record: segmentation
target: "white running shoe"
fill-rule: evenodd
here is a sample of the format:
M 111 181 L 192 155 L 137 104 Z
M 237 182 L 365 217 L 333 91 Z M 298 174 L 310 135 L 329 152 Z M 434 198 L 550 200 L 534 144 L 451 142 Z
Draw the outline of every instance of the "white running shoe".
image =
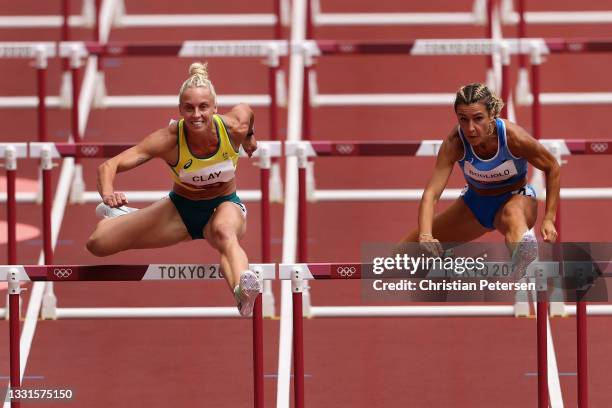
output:
M 256 299 L 259 294 L 261 289 L 259 280 L 254 272 L 247 270 L 240 275 L 240 281 L 236 293 L 237 307 L 241 316 L 251 316 Z
M 123 206 L 116 208 L 111 207 L 102 202 L 97 206 L 95 211 L 97 216 L 102 219 L 116 217 L 124 215 L 134 211 L 136 211 L 139 209 Z

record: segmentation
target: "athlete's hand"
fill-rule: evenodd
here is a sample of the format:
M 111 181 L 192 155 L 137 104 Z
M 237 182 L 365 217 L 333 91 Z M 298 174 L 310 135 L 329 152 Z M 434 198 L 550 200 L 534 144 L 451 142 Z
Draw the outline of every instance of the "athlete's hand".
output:
M 422 248 L 430 254 L 438 257 L 442 256 L 444 252 L 442 247 L 439 241 L 432 236 L 428 234 L 424 235 L 419 235 L 419 244 L 421 248 Z
M 115 193 L 107 194 L 103 195 L 102 198 L 103 202 L 107 205 L 113 208 L 121 207 L 122 206 L 129 203 L 124 193 L 118 192 L 113 192 Z
M 543 238 L 545 242 L 551 242 L 551 243 L 555 242 L 558 236 L 558 234 L 555 226 L 553 221 L 550 219 L 544 219 L 541 226 L 541 233 Z
M 256 151 L 257 147 L 257 142 L 254 136 L 252 135 L 244 139 L 244 141 L 242 145 L 245 151 L 250 158 L 255 151 Z

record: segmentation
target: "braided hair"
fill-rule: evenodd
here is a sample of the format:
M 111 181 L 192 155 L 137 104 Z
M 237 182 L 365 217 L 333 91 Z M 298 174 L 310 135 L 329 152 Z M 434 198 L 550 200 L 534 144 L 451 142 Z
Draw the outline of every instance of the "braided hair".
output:
M 498 118 L 504 105 L 503 101 L 484 84 L 480 83 L 473 83 L 468 85 L 463 86 L 457 91 L 454 103 L 454 108 L 456 113 L 458 105 L 469 105 L 475 103 L 482 103 L 493 118 Z

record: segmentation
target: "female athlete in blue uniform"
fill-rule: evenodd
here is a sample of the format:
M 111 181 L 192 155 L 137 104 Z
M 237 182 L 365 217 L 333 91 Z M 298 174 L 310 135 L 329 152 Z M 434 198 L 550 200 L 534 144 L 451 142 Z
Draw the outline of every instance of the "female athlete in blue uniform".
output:
M 221 255 L 221 266 L 225 277 L 237 301 L 240 315 L 249 316 L 261 287 L 256 275 L 248 269 L 248 258 L 238 242 L 246 231 L 246 209 L 236 194 L 235 173 L 240 145 L 250 155 L 257 149 L 257 143 L 253 135 L 254 113 L 248 105 L 240 104 L 224 115 L 218 115 L 214 88 L 208 77 L 206 65 L 195 63 L 190 66 L 189 77 L 182 85 L 179 95 L 179 111 L 182 119 L 154 132 L 138 144 L 102 164 L 98 171 L 98 189 L 103 201 L 95 211 L 102 218 L 88 241 L 87 248 L 93 255 L 106 256 L 128 249 L 165 247 L 185 240 L 205 238 Z M 175 184 L 168 197 L 137 211 L 124 206 L 128 201 L 123 193 L 115 191 L 113 185 L 116 173 L 132 169 L 154 158 L 161 158 L 168 165 Z
M 433 173 L 420 202 L 418 222 L 419 228 L 404 238 L 403 242 L 419 242 L 432 253 L 441 255 L 442 249 L 440 242 L 469 242 L 494 229 L 504 235 L 506 243 L 517 263 L 517 271 L 524 273 L 527 267 L 537 256 L 536 238 L 532 231 L 537 215 L 537 203 L 534 190 L 526 181 L 528 162 L 545 173 L 546 181 L 546 206 L 540 232 L 545 241 L 552 242 L 558 237 L 554 226 L 560 190 L 560 170 L 556 159 L 539 143 L 521 127 L 498 116 L 504 103 L 483 84 L 475 83 L 463 87 L 457 92 L 454 107 L 459 124 L 442 143 Z M 434 215 L 434 208 L 447 183 L 455 162 L 459 163 L 467 183 L 460 198 L 440 214 Z

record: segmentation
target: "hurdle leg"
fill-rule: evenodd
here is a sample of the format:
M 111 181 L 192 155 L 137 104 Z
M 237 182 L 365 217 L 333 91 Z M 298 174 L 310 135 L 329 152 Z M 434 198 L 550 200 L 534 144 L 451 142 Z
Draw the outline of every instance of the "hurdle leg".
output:
M 302 301 L 303 281 L 301 280 L 299 271 L 294 271 L 292 278 L 292 295 L 293 317 L 293 354 L 294 376 L 294 404 L 295 408 L 304 408 L 304 360 L 303 337 L 303 320 Z
M 271 261 L 271 241 L 270 192 L 270 170 L 272 163 L 269 150 L 267 147 L 262 146 L 259 159 L 260 174 L 261 204 L 261 256 L 262 262 L 267 263 Z M 263 281 L 263 312 L 265 317 L 271 317 L 275 315 L 275 301 L 270 280 Z
M 16 249 L 17 245 L 16 236 L 16 175 L 17 163 L 15 147 L 9 146 L 5 151 L 6 184 L 7 198 L 7 202 L 6 206 L 7 210 L 7 236 L 8 240 L 7 245 L 7 259 L 9 264 L 14 265 L 17 261 L 17 254 Z
M 548 367 L 547 344 L 547 333 L 548 305 L 546 287 L 546 278 L 541 271 L 536 272 L 537 300 L 537 354 L 538 376 L 538 408 L 549 408 L 548 381 Z
M 9 312 L 9 353 L 10 389 L 17 389 L 21 387 L 20 370 L 20 295 L 21 289 L 19 279 L 19 274 L 17 270 L 11 269 L 8 274 Z M 11 401 L 11 408 L 20 408 L 20 403 L 15 401 Z
M 587 328 L 587 302 L 583 300 L 586 293 L 584 290 L 578 290 L 577 293 L 576 312 L 577 338 L 577 350 L 578 402 L 578 408 L 588 408 L 588 361 Z
M 264 386 L 263 382 L 264 378 L 263 367 L 263 326 L 262 303 L 262 296 L 261 291 L 255 302 L 252 319 L 253 325 L 253 341 L 254 385 L 254 408 L 264 408 Z

